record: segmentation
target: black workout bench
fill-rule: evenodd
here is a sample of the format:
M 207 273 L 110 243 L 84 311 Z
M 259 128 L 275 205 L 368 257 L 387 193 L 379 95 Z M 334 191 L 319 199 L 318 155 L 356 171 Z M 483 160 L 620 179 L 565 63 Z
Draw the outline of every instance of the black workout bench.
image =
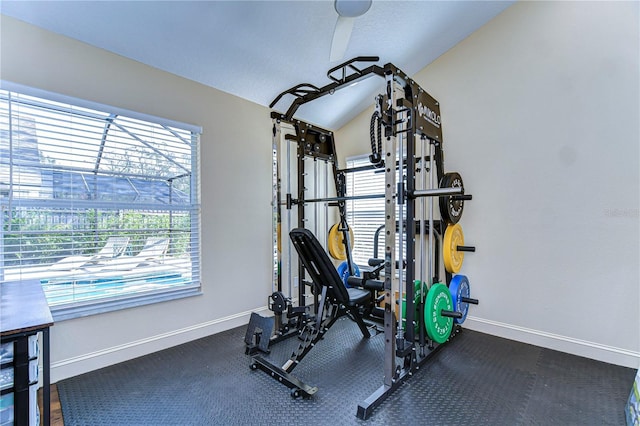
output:
M 276 366 L 259 356 L 254 357 L 251 364 L 251 369 L 261 369 L 290 388 L 292 397 L 309 397 L 317 392 L 317 387 L 312 387 L 302 382 L 290 373 L 340 317 L 347 314 L 358 326 L 365 338 L 371 336 L 360 312 L 363 307 L 370 303 L 371 295 L 370 291 L 358 288 L 346 288 L 335 267 L 315 236 L 309 230 L 302 228 L 295 228 L 290 233 L 290 238 L 298 254 L 299 258 L 311 279 L 316 291 L 321 294 L 315 321 L 307 323 L 301 334 L 303 341 L 285 364 L 281 367 Z

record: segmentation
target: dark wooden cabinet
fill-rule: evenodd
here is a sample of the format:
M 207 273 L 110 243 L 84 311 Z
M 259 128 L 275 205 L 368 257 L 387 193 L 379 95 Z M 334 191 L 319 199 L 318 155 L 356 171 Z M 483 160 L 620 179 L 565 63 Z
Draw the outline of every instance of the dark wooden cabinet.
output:
M 0 358 L 3 373 L 13 380 L 4 382 L 12 384 L 0 390 L 4 401 L 10 401 L 11 395 L 13 400 L 13 426 L 28 426 L 35 423 L 33 407 L 37 404 L 36 391 L 38 381 L 38 357 L 42 356 L 43 374 L 43 408 L 42 419 L 45 426 L 50 425 L 50 348 L 49 329 L 53 324 L 52 316 L 39 280 L 27 280 L 23 281 L 0 283 L 0 343 L 6 356 Z M 37 350 L 35 340 L 40 332 L 42 335 L 42 351 Z M 0 423 L 12 417 L 7 412 L 7 407 L 3 407 L 7 418 L 0 418 Z

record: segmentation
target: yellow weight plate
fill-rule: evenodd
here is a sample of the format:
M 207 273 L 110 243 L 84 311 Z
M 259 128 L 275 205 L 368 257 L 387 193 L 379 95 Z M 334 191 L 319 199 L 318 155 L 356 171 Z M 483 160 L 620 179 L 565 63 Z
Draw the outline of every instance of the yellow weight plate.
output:
M 334 259 L 341 260 L 345 260 L 347 259 L 343 236 L 343 232 L 338 230 L 340 224 L 335 224 L 329 229 L 328 242 L 328 249 L 329 253 Z M 353 249 L 354 240 L 354 236 L 353 231 L 351 227 L 349 227 L 350 248 Z
M 464 246 L 464 237 L 462 227 L 458 224 L 447 226 L 444 236 L 443 247 L 443 261 L 446 270 L 451 273 L 457 273 L 460 271 L 464 258 L 464 252 L 458 251 L 457 246 Z

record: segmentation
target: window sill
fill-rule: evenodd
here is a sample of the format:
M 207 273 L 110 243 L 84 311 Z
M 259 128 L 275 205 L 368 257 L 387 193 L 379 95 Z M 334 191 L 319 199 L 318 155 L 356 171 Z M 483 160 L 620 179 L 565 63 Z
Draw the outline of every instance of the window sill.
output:
M 200 287 L 191 287 L 187 288 L 177 289 L 148 294 L 134 295 L 117 299 L 111 299 L 103 301 L 96 301 L 82 305 L 76 304 L 72 306 L 54 306 L 50 307 L 54 322 L 62 321 L 94 315 L 153 304 L 201 295 L 203 294 Z

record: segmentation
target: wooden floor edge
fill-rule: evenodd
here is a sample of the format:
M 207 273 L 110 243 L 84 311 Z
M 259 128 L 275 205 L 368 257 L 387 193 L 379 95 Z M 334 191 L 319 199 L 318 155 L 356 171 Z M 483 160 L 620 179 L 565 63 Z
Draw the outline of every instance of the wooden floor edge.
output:
M 50 422 L 51 426 L 64 426 L 64 421 L 57 387 L 56 383 L 50 386 L 50 399 L 51 413 Z M 43 425 L 43 403 L 42 396 L 43 390 L 42 388 L 38 390 L 38 403 L 41 415 L 40 417 L 41 419 L 40 425 Z

